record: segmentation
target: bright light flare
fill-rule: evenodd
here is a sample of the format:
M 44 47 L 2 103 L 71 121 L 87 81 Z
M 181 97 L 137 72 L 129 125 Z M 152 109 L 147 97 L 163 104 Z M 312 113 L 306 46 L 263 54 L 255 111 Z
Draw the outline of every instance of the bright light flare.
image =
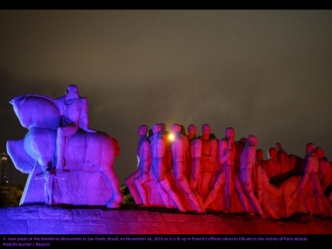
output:
M 168 137 L 170 141 L 173 141 L 175 137 L 174 134 L 170 133 Z

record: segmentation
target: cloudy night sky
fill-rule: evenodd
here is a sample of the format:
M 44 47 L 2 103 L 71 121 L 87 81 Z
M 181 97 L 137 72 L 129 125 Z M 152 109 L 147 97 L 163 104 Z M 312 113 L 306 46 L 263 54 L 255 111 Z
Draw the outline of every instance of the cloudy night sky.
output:
M 0 10 L 0 111 L 1 117 L 0 150 L 6 152 L 6 141 L 23 139 L 28 130 L 21 126 L 9 102 L 14 97 L 25 94 L 41 94 L 56 98 L 63 95 L 69 84 L 75 84 L 79 86 L 81 96 L 89 100 L 89 122 L 91 128 L 105 132 L 119 141 L 121 153 L 116 159 L 114 166 L 121 183 L 137 168 L 136 148 L 138 139 L 137 130 L 140 125 L 146 124 L 150 129 L 154 123 L 166 123 L 168 130 L 173 122 L 187 126 L 194 123 L 200 136 L 202 125 L 207 122 L 218 139 L 224 138 L 225 127 L 232 126 L 235 130 L 235 141 L 252 133 L 259 139 L 258 147 L 265 151 L 279 141 L 287 152 L 304 157 L 306 143 L 311 142 L 323 148 L 328 159 L 332 161 L 332 10 Z M 25 183 L 26 175 L 13 168 L 14 183 Z

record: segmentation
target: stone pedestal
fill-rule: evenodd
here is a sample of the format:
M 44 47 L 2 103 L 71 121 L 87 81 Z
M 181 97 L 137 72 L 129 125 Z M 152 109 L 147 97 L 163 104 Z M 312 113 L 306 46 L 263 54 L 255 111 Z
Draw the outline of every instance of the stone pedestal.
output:
M 137 208 L 133 209 L 125 208 L 115 209 L 83 207 L 76 206 L 72 207 L 47 207 L 43 205 L 24 206 L 5 208 L 0 208 L 0 234 L 4 235 L 9 234 L 94 234 L 180 234 L 213 234 L 226 235 L 246 234 L 257 235 L 276 234 L 280 235 L 295 234 L 332 234 L 332 220 L 312 217 L 298 214 L 288 219 L 277 220 L 263 219 L 256 216 L 231 214 L 213 213 L 202 214 L 192 213 L 179 213 L 173 210 L 159 209 L 142 209 Z

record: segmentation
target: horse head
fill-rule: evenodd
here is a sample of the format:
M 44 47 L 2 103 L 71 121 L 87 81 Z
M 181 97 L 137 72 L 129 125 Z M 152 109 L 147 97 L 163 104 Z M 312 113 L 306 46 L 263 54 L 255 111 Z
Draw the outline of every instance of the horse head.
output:
M 60 123 L 60 116 L 59 111 L 54 101 L 46 96 L 40 95 L 23 95 L 15 97 L 8 102 L 13 105 L 14 111 L 18 118 L 22 126 L 29 129 L 35 127 L 41 128 L 45 128 L 55 130 L 59 127 Z

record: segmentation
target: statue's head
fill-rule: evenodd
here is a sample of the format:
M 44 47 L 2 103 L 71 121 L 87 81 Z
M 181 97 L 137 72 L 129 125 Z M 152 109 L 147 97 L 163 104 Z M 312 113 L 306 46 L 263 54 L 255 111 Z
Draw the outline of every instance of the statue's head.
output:
M 258 142 L 258 139 L 253 135 L 249 135 L 246 143 L 247 143 L 248 146 L 249 144 L 253 146 L 257 146 Z
M 235 135 L 235 130 L 231 127 L 227 127 L 225 130 L 225 137 L 228 139 L 234 139 Z
M 190 137 L 194 137 L 196 135 L 197 129 L 195 125 L 194 124 L 190 124 L 188 127 L 188 136 Z
M 66 96 L 70 99 L 74 98 L 78 98 L 79 96 L 79 90 L 78 86 L 74 85 L 69 85 L 66 92 Z
M 179 124 L 175 123 L 173 124 L 172 124 L 171 128 L 171 132 L 174 133 L 180 133 L 181 131 L 181 126 Z
M 274 147 L 278 150 L 282 148 L 281 144 L 279 142 L 275 143 L 275 146 Z
M 324 158 L 325 156 L 324 150 L 320 147 L 317 147 L 315 151 L 318 158 Z
M 271 147 L 270 149 L 269 147 L 268 153 L 268 157 L 272 159 L 276 159 L 277 157 L 277 149 L 275 147 Z
M 264 154 L 262 149 L 257 149 L 256 152 L 256 161 L 258 162 L 263 160 L 263 158 Z
M 311 153 L 315 152 L 315 147 L 313 143 L 308 143 L 306 146 L 306 153 Z
M 152 126 L 152 130 L 153 134 L 159 133 L 162 129 L 160 124 L 155 124 Z
M 207 135 L 210 135 L 211 131 L 210 125 L 208 124 L 203 124 L 202 127 L 202 134 L 205 135 L 203 134 Z
M 240 144 L 244 145 L 246 143 L 247 139 L 247 138 L 244 137 L 242 138 L 237 142 Z
M 162 132 L 166 131 L 166 124 L 165 123 L 161 123 L 159 124 Z
M 141 136 L 146 136 L 148 131 L 148 127 L 145 125 L 141 125 L 138 130 L 138 135 Z

